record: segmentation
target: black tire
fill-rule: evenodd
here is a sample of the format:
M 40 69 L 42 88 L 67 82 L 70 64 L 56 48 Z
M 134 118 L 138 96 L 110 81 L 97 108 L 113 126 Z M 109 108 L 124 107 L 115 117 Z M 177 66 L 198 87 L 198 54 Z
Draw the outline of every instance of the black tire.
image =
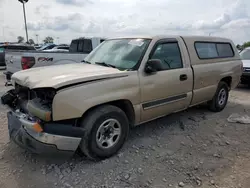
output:
M 212 112 L 221 112 L 226 106 L 228 101 L 229 93 L 229 88 L 227 84 L 225 82 L 221 81 L 218 85 L 218 86 L 217 90 L 212 100 L 208 102 L 209 108 Z M 225 102 L 223 104 L 219 102 L 220 100 L 219 101 L 220 94 L 223 89 L 225 92 L 226 97 L 225 98 Z
M 80 151 L 84 154 L 89 158 L 93 160 L 101 160 L 107 158 L 108 158 L 114 155 L 121 149 L 125 142 L 128 136 L 129 132 L 129 122 L 127 117 L 123 110 L 115 106 L 109 105 L 104 105 L 96 108 L 89 112 L 83 119 L 81 123 L 81 127 L 83 127 L 86 132 L 85 136 L 83 137 L 81 142 L 79 146 Z M 121 132 L 120 136 L 119 136 L 116 144 L 110 148 L 106 149 L 99 147 L 97 142 L 98 142 L 96 138 L 97 132 L 102 123 L 110 119 L 114 119 L 120 123 L 121 131 Z

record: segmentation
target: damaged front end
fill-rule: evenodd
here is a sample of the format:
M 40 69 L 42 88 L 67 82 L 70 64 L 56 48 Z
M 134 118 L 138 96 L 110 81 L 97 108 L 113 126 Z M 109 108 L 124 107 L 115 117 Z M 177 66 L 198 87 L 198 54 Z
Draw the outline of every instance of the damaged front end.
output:
M 30 90 L 30 89 L 16 84 L 15 89 L 10 90 L 1 97 L 1 101 L 3 105 L 8 105 L 13 111 L 19 110 L 22 112 L 38 118 L 43 121 L 48 122 L 52 120 L 52 105 L 53 97 L 55 96 L 56 92 L 55 90 L 48 88 L 38 89 L 34 90 Z
M 3 105 L 6 105 L 12 110 L 7 113 L 8 119 L 8 125 L 10 138 L 17 144 L 22 147 L 29 150 L 34 153 L 42 154 L 44 153 L 49 154 L 62 153 L 60 152 L 69 153 L 74 153 L 78 147 L 80 143 L 81 139 L 84 135 L 84 130 L 76 126 L 77 120 L 71 120 L 58 122 L 54 122 L 52 116 L 52 107 L 53 99 L 56 94 L 56 90 L 52 88 L 46 88 L 30 89 L 16 84 L 14 89 L 10 90 L 1 97 L 1 101 Z

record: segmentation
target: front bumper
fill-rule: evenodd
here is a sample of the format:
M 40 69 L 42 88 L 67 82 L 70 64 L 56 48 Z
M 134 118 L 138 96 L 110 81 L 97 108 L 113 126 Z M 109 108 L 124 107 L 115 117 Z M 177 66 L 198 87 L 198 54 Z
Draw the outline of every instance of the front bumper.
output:
M 72 126 L 66 125 L 62 125 L 62 130 L 59 124 L 48 124 L 44 125 L 44 132 L 39 133 L 32 129 L 32 126 L 35 122 L 28 120 L 26 115 L 19 112 L 10 111 L 7 115 L 8 117 L 8 123 L 9 135 L 11 139 L 18 145 L 23 148 L 33 153 L 45 155 L 52 155 L 59 154 L 59 155 L 63 154 L 70 155 L 74 154 L 78 147 L 81 141 L 81 139 L 84 133 L 80 128 L 76 128 Z M 71 136 L 66 136 L 68 134 Z

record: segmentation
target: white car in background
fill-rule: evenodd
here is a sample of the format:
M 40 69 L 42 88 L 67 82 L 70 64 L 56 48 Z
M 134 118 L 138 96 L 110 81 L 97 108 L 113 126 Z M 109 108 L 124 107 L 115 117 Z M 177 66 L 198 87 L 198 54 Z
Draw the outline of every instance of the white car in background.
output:
M 245 84 L 249 86 L 250 88 L 250 47 L 246 48 L 240 52 L 240 54 L 243 64 L 243 73 L 241 77 L 241 84 Z
M 69 52 L 69 46 L 55 46 L 54 48 L 46 50 L 42 50 L 45 52 Z

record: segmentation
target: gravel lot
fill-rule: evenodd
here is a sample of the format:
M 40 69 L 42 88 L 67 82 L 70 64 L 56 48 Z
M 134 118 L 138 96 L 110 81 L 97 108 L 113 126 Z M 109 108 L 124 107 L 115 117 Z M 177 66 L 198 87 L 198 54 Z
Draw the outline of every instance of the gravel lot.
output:
M 52 158 L 45 158 L 31 154 L 21 149 L 14 144 L 9 142 L 7 127 L 6 108 L 0 104 L 0 188 L 51 188 L 55 187 L 72 188 L 107 188 L 111 187 L 122 188 L 127 187 L 131 188 L 142 187 L 162 188 L 171 187 L 183 187 L 188 188 L 195 187 L 248 188 L 250 184 L 250 125 L 227 122 L 227 118 L 233 113 L 247 114 L 250 115 L 250 89 L 241 87 L 231 92 L 230 101 L 226 109 L 220 113 L 212 113 L 202 106 L 190 109 L 186 111 L 169 116 L 135 128 L 131 132 L 129 139 L 121 151 L 117 156 L 101 162 L 93 162 L 76 155 L 70 159 L 56 157 Z M 0 95 L 10 88 L 4 87 L 4 78 L 0 72 Z

